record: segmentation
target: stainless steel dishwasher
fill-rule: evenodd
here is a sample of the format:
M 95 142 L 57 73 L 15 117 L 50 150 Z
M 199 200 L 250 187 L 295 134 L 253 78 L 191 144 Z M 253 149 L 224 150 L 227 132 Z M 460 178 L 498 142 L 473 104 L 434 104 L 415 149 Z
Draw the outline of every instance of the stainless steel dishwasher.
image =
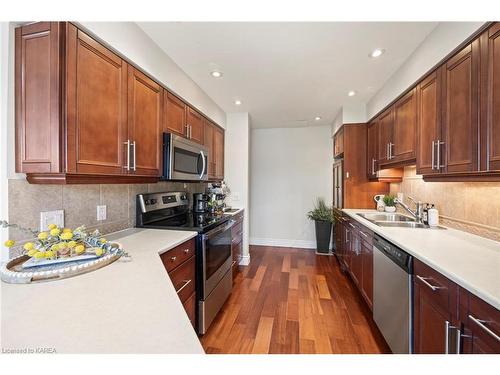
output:
M 374 277 L 373 292 L 373 318 L 393 353 L 398 354 L 412 353 L 413 327 L 412 300 L 413 296 L 412 283 L 412 272 L 413 260 L 412 256 L 379 236 L 375 234 L 373 245 L 373 273 Z

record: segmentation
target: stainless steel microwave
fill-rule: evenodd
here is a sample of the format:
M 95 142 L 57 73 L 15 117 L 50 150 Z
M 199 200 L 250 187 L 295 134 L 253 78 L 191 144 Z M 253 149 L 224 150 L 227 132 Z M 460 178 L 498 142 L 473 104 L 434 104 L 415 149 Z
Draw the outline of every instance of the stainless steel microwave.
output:
M 207 169 L 208 167 L 208 148 L 204 146 L 186 139 L 180 136 L 170 133 L 163 133 L 163 173 L 162 180 L 204 181 L 208 179 Z

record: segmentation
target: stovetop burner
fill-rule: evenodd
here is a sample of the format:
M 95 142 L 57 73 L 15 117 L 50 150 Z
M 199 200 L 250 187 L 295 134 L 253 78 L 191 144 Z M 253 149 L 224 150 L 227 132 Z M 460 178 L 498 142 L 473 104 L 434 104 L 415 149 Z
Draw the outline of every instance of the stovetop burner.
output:
M 201 233 L 205 232 L 227 221 L 229 217 L 224 215 L 220 216 L 207 213 L 201 213 L 187 212 L 182 214 L 145 224 L 143 227 L 156 228 L 197 231 Z

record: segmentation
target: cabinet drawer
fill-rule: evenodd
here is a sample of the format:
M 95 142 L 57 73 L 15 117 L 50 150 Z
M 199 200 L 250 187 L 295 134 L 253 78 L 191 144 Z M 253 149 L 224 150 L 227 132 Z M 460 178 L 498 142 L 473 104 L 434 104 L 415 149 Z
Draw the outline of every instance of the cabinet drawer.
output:
M 457 302 L 458 293 L 457 286 L 443 275 L 416 259 L 414 259 L 414 280 L 418 285 L 422 287 L 422 290 L 431 295 L 433 301 L 448 311 L 450 308 L 452 302 Z
M 238 214 L 234 215 L 234 217 L 233 218 L 236 223 L 237 224 L 242 222 L 244 217 L 244 211 L 239 212 Z
M 178 266 L 191 257 L 195 255 L 195 240 L 194 238 L 164 253 L 160 256 L 164 266 L 168 272 L 172 271 Z
M 191 257 L 186 261 L 174 270 L 168 273 L 176 291 L 181 301 L 181 302 L 185 302 L 191 295 L 195 290 L 195 257 Z
M 194 328 L 195 326 L 195 313 L 196 297 L 196 293 L 193 292 L 189 298 L 183 303 L 183 306 L 191 323 Z
M 243 222 L 235 223 L 231 230 L 233 236 L 241 235 L 243 231 Z

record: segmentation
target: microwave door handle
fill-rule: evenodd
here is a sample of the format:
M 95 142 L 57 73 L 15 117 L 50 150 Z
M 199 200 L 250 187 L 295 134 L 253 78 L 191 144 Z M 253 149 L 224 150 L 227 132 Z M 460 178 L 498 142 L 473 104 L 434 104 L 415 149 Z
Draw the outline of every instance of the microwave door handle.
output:
M 205 174 L 206 162 L 205 157 L 203 151 L 200 151 L 200 155 L 202 159 L 203 165 L 202 164 L 202 169 L 201 173 L 199 177 L 200 181 L 202 179 L 204 174 Z

